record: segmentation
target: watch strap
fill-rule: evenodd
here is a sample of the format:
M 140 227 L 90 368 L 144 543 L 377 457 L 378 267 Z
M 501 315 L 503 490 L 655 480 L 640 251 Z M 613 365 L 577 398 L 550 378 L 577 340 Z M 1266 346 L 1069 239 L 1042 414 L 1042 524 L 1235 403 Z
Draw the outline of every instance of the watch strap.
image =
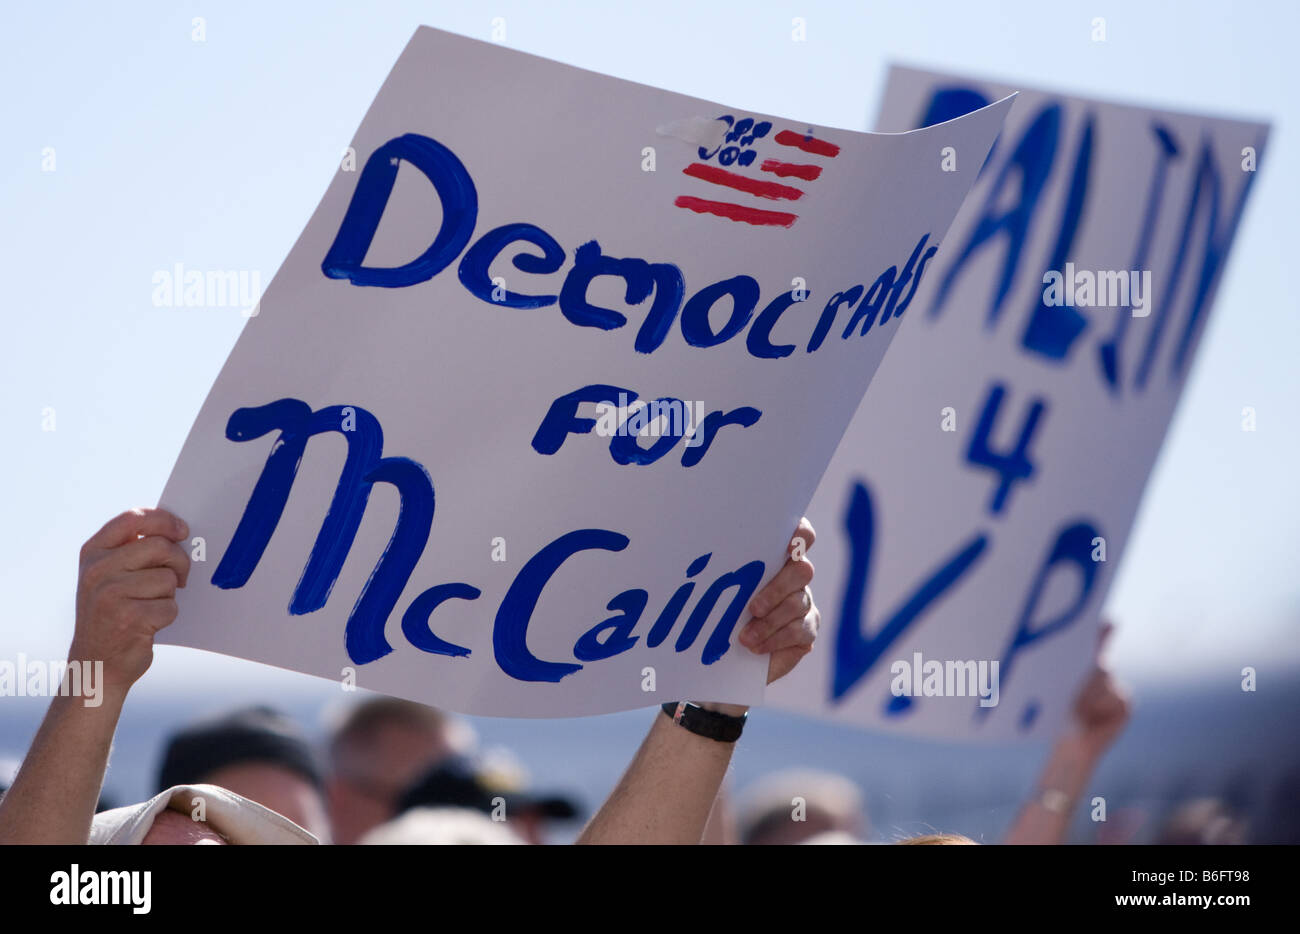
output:
M 737 717 L 705 709 L 689 702 L 680 701 L 662 704 L 662 711 L 674 722 L 693 733 L 721 742 L 733 742 L 741 736 L 748 714 Z

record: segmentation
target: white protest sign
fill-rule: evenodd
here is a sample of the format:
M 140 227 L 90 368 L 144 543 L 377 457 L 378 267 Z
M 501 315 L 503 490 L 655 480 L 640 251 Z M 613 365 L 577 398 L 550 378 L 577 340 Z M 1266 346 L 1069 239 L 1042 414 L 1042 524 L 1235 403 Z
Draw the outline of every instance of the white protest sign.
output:
M 1264 125 L 1143 109 L 1022 89 L 986 165 L 822 481 L 808 513 L 817 529 L 817 589 L 825 620 L 814 665 L 805 664 L 768 695 L 779 706 L 872 727 L 950 738 L 993 739 L 1042 736 L 1059 724 L 1093 655 L 1098 615 L 1213 301 L 1268 130 Z M 927 125 L 1001 97 L 1007 89 L 997 84 L 897 68 L 890 73 L 879 125 L 890 130 Z M 939 139 L 956 169 L 985 157 Z
M 361 124 L 346 161 L 249 322 L 201 410 L 162 498 L 207 544 L 163 641 L 240 656 L 470 713 L 517 716 L 581 715 L 687 699 L 759 702 L 768 660 L 732 646 L 750 596 L 783 564 L 785 547 L 975 171 L 935 176 L 936 140 L 954 140 L 977 161 L 991 146 L 1011 101 L 923 133 L 876 135 L 820 128 L 657 90 L 423 27 L 415 33 Z M 858 295 L 871 289 L 861 314 L 824 306 L 834 293 Z

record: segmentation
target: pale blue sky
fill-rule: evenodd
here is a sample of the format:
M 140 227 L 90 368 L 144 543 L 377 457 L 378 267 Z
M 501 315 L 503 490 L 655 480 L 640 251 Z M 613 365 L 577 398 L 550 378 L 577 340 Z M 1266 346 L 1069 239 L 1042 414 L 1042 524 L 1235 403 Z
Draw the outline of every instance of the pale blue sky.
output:
M 29 4 L 5 10 L 1 35 L 0 249 L 4 257 L 7 335 L 0 380 L 8 415 L 0 469 L 7 519 L 0 574 L 8 610 L 0 616 L 0 654 L 60 657 L 71 634 L 77 548 L 105 519 L 133 504 L 155 504 L 189 425 L 244 322 L 236 310 L 153 308 L 151 275 L 178 262 L 194 269 L 256 269 L 267 283 L 323 192 L 359 120 L 413 29 L 421 23 L 484 39 L 502 16 L 509 46 L 621 77 L 823 125 L 869 129 L 889 62 L 913 64 L 1138 103 L 1273 121 L 1270 151 L 1248 208 L 1201 352 L 1153 479 L 1110 605 L 1122 628 L 1112 648 L 1117 668 L 1136 682 L 1201 677 L 1212 667 L 1254 665 L 1265 671 L 1300 662 L 1300 493 L 1300 381 L 1295 218 L 1300 210 L 1295 134 L 1300 76 L 1294 47 L 1300 16 L 1295 3 L 897 1 L 873 3 L 309 3 Z M 208 689 L 234 678 L 278 691 L 319 689 L 315 679 L 166 647 L 149 678 L 155 688 Z M 1240 431 L 1241 409 L 1256 408 L 1258 431 Z M 792 18 L 806 20 L 807 42 L 791 42 Z M 1091 22 L 1106 17 L 1107 42 L 1091 41 Z M 206 19 L 206 42 L 190 39 L 195 16 Z M 44 408 L 56 409 L 56 431 L 41 431 Z M 55 148 L 56 171 L 41 171 L 44 148 Z

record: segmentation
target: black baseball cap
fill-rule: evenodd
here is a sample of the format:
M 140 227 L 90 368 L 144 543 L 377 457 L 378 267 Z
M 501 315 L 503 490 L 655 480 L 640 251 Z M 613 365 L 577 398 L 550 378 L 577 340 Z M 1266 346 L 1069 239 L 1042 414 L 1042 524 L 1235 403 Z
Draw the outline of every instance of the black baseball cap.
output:
M 261 762 L 280 766 L 301 776 L 318 789 L 323 787 L 323 771 L 312 746 L 293 721 L 265 705 L 235 711 L 191 725 L 172 735 L 166 746 L 158 778 L 158 792 L 177 785 L 200 783 L 209 775 L 224 767 L 241 763 Z
M 459 807 L 490 813 L 494 810 L 494 799 L 504 798 L 509 808 L 518 811 L 532 811 L 551 819 L 568 820 L 579 816 L 580 811 L 573 799 L 562 795 L 540 795 L 522 790 L 480 768 L 470 758 L 454 756 L 440 762 L 421 776 L 399 799 L 396 809 L 398 814 L 417 807 Z

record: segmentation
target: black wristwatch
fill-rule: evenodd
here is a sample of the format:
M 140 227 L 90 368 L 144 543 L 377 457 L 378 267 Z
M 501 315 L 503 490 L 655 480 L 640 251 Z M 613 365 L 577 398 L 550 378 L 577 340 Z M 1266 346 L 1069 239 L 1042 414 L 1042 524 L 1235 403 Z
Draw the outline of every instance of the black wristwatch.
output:
M 737 717 L 702 708 L 690 702 L 681 701 L 662 704 L 662 711 L 674 722 L 694 733 L 721 742 L 733 742 L 741 736 L 747 717 L 747 713 Z

